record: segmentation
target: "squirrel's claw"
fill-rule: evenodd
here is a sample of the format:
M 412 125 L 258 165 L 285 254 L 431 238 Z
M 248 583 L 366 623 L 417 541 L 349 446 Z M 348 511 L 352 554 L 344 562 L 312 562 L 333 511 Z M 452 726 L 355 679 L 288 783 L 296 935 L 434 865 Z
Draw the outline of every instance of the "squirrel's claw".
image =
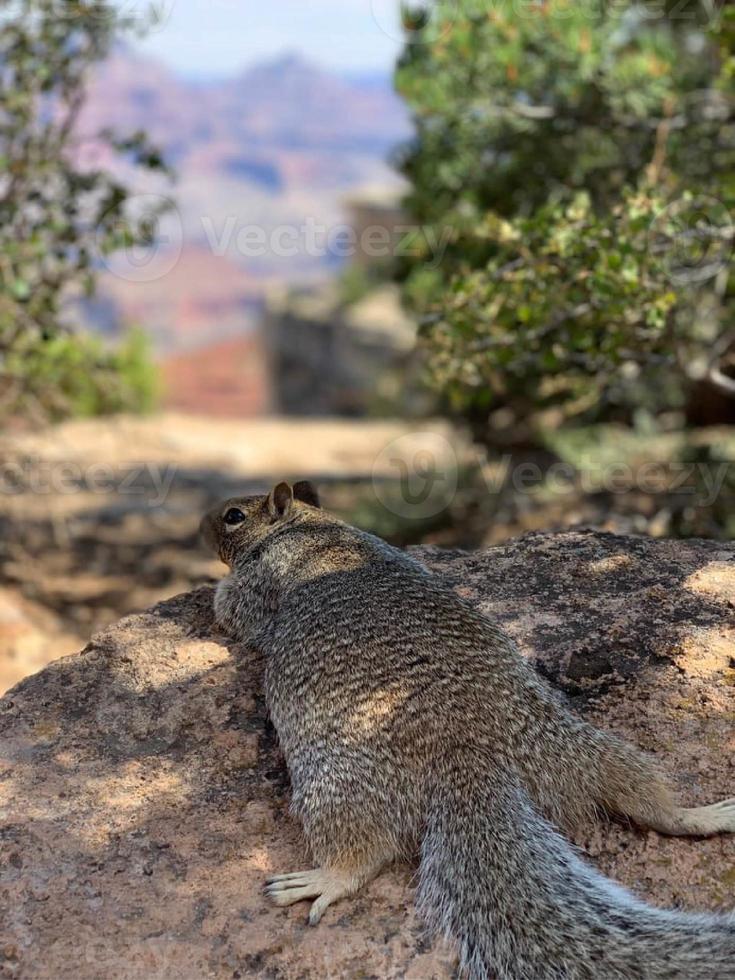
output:
M 308 871 L 289 873 L 273 876 L 267 879 L 265 891 L 269 898 L 279 907 L 285 907 L 305 899 L 316 898 L 309 913 L 309 924 L 316 925 L 328 907 L 339 899 L 354 893 L 359 885 L 354 876 L 327 869 L 316 869 Z
M 313 902 L 309 913 L 308 920 L 309 925 L 314 926 L 318 924 L 329 905 L 337 899 L 325 893 Z
M 321 882 L 317 880 L 318 871 L 305 871 L 273 876 L 267 879 L 265 891 L 269 898 L 278 906 L 288 906 L 301 900 L 321 895 Z

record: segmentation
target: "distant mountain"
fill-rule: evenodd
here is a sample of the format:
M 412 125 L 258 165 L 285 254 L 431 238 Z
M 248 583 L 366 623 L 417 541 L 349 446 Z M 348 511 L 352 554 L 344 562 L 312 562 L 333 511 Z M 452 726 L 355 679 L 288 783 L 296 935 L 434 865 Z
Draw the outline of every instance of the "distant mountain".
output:
M 159 63 L 126 49 L 118 49 L 96 74 L 82 125 L 91 130 L 114 124 L 123 129 L 141 125 L 165 148 L 174 164 L 184 162 L 195 148 L 211 141 L 236 142 L 246 154 L 255 146 L 322 151 L 328 146 L 349 152 L 382 156 L 409 132 L 406 110 L 393 91 L 390 79 L 373 74 L 348 78 L 318 68 L 297 55 L 286 55 L 254 66 L 226 81 L 197 82 L 181 78 Z
M 171 270 L 134 283 L 105 274 L 100 299 L 86 309 L 92 325 L 109 332 L 116 322 L 133 321 L 150 329 L 161 351 L 174 351 L 232 336 L 240 322 L 243 332 L 253 328 L 263 290 L 268 283 L 309 280 L 330 274 L 338 261 L 321 240 L 345 220 L 342 201 L 361 187 L 399 183 L 386 160 L 392 149 L 409 135 L 409 119 L 388 78 L 374 75 L 347 78 L 321 69 L 291 53 L 255 66 L 227 80 L 198 81 L 182 78 L 154 60 L 121 47 L 97 70 L 80 123 L 83 153 L 98 162 L 103 151 L 93 137 L 107 127 L 124 134 L 143 128 L 160 147 L 179 175 L 173 194 L 179 211 L 170 247 L 176 249 Z M 307 230 L 315 227 L 324 231 L 316 248 Z M 157 189 L 140 185 L 140 193 Z

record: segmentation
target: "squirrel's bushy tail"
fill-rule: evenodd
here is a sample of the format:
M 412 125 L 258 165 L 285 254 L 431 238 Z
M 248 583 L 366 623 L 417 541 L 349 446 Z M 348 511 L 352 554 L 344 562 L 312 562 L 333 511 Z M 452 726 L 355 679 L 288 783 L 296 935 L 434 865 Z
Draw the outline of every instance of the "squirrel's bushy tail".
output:
M 459 942 L 463 966 L 474 980 L 709 980 L 735 980 L 735 917 L 670 912 L 646 905 L 583 862 L 575 850 L 534 808 L 523 789 L 506 774 L 480 788 L 463 779 L 461 761 L 434 792 L 422 847 L 418 904 L 432 925 Z

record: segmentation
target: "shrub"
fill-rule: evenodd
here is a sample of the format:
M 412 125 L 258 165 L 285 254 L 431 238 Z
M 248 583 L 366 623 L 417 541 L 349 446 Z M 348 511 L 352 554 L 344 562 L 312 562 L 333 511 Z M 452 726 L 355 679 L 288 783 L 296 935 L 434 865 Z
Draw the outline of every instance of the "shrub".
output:
M 114 354 L 95 340 L 73 331 L 63 313 L 69 298 L 94 291 L 100 259 L 120 247 L 150 238 L 150 215 L 136 217 L 129 208 L 130 190 L 108 171 L 82 167 L 75 156 L 76 125 L 83 102 L 89 69 L 106 56 L 121 33 L 134 26 L 109 3 L 58 0 L 17 0 L 0 17 L 0 413 L 25 412 L 39 418 L 143 407 L 150 403 L 150 367 L 145 364 L 145 348 L 135 334 Z M 146 172 L 167 170 L 161 158 L 142 132 L 121 138 L 108 133 L 100 135 L 118 157 Z
M 405 17 L 413 33 L 397 70 L 397 86 L 413 110 L 417 136 L 401 153 L 400 166 L 412 185 L 406 203 L 417 223 L 432 226 L 435 236 L 450 231 L 452 241 L 438 269 L 426 255 L 410 260 L 401 271 L 406 300 L 419 315 L 433 383 L 474 426 L 478 437 L 490 444 L 504 434 L 540 432 L 551 408 L 555 423 L 587 422 L 685 406 L 695 384 L 705 381 L 735 395 L 728 359 L 735 354 L 732 254 L 735 205 L 734 10 L 708 3 L 605 3 L 594 0 L 455 0 L 436 4 L 430 13 L 407 10 Z

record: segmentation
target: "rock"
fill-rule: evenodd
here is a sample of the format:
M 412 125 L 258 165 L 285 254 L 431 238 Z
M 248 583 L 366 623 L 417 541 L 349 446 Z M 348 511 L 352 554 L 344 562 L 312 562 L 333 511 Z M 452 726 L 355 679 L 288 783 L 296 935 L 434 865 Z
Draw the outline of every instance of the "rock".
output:
M 503 624 L 542 673 L 580 703 L 650 666 L 671 666 L 692 655 L 691 645 L 701 642 L 713 659 L 713 668 L 725 662 L 735 640 L 735 546 L 711 541 L 684 541 L 618 536 L 610 533 L 578 530 L 550 534 L 531 533 L 486 551 L 467 555 L 424 548 L 415 550 L 460 591 Z
M 65 630 L 59 618 L 39 604 L 26 599 L 15 589 L 0 586 L 0 693 L 4 691 L 24 677 L 38 670 L 51 660 L 74 652 L 80 645 L 79 638 Z
M 306 904 L 282 911 L 268 905 L 261 892 L 267 873 L 309 866 L 298 826 L 288 815 L 288 781 L 263 701 L 260 657 L 221 636 L 212 624 L 211 587 L 204 587 L 124 619 L 99 635 L 81 653 L 53 663 L 9 692 L 0 705 L 0 977 L 98 980 L 265 977 L 368 977 L 449 978 L 454 970 L 454 951 L 442 943 L 428 943 L 412 908 L 412 868 L 398 867 L 384 874 L 361 894 L 330 909 L 317 930 L 305 926 Z M 709 801 L 735 793 L 735 626 L 733 608 L 734 546 L 703 542 L 665 542 L 588 532 L 531 535 L 475 555 L 418 548 L 415 553 L 463 594 L 502 621 L 529 657 L 591 719 L 657 753 L 679 781 L 686 802 Z M 653 902 L 708 908 L 735 906 L 735 839 L 672 840 L 622 827 L 604 825 L 578 841 L 602 869 Z

